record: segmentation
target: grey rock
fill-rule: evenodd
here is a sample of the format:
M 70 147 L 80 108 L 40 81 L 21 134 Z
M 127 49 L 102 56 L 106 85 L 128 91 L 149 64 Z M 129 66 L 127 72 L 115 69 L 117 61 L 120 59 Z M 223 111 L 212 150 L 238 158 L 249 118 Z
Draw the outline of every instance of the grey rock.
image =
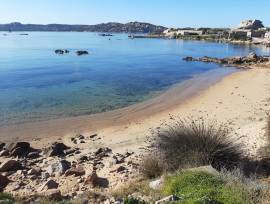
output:
M 65 160 L 61 160 L 57 161 L 49 165 L 46 170 L 49 174 L 50 175 L 57 174 L 61 175 L 65 173 L 71 166 L 71 163 Z

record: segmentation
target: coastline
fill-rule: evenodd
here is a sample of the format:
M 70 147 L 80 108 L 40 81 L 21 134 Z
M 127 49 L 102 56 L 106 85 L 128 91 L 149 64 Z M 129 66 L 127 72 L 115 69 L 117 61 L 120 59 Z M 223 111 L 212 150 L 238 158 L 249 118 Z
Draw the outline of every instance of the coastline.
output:
M 262 147 L 266 144 L 265 132 L 266 119 L 270 110 L 270 70 L 268 65 L 267 68 L 263 67 L 238 71 L 219 77 L 214 77 L 214 81 L 209 79 L 207 75 L 196 77 L 183 83 L 178 84 L 154 99 L 122 109 L 94 115 L 60 119 L 5 127 L 0 127 L 0 137 L 2 141 L 29 141 L 36 147 L 40 148 L 51 144 L 56 141 L 64 142 L 66 145 L 72 146 L 70 138 L 77 134 L 82 134 L 86 136 L 97 134 L 101 139 L 99 143 L 94 145 L 86 143 L 75 145 L 86 152 L 101 147 L 110 147 L 116 152 L 133 151 L 139 154 L 147 145 L 146 140 L 151 135 L 151 131 L 159 127 L 165 122 L 169 121 L 171 115 L 183 117 L 201 117 L 212 120 L 216 120 L 221 123 L 225 123 L 234 131 L 230 134 L 234 140 L 243 144 L 247 155 L 256 157 Z M 237 139 L 235 136 L 237 132 Z
M 48 138 L 58 138 L 68 134 L 93 131 L 97 131 L 102 128 L 110 126 L 124 125 L 132 121 L 148 117 L 157 113 L 167 111 L 187 101 L 198 94 L 202 91 L 208 88 L 232 73 L 239 71 L 234 68 L 218 69 L 220 68 L 195 75 L 192 78 L 176 84 L 153 98 L 147 100 L 127 107 L 106 112 L 88 115 L 46 120 L 6 125 L 0 127 L 0 137 L 1 141 L 8 141 L 23 140 L 31 141 L 37 139 Z M 10 135 L 11 137 L 6 138 L 6 135 Z

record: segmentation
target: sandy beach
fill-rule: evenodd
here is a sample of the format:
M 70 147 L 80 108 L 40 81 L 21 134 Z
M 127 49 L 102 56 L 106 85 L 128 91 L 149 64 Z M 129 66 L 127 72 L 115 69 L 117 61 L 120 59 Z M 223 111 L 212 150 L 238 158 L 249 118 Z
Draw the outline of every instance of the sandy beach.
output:
M 244 143 L 246 146 L 248 154 L 255 155 L 265 142 L 264 133 L 265 120 L 270 109 L 270 71 L 267 67 L 252 69 L 233 73 L 226 76 L 217 74 L 212 80 L 206 75 L 196 78 L 197 80 L 190 80 L 175 86 L 159 96 L 151 100 L 122 109 L 110 112 L 88 116 L 69 118 L 40 122 L 10 126 L 0 128 L 0 137 L 2 141 L 8 141 L 23 140 L 32 142 L 36 146 L 41 147 L 51 143 L 57 140 L 64 141 L 69 144 L 71 139 L 68 139 L 78 133 L 86 135 L 96 134 L 103 139 L 100 143 L 91 147 L 87 144 L 80 144 L 80 148 L 87 149 L 96 148 L 100 146 L 107 146 L 116 151 L 123 151 L 128 150 L 137 151 L 146 145 L 145 141 L 148 136 L 151 135 L 150 130 L 158 127 L 164 122 L 169 122 L 171 115 L 182 117 L 190 116 L 197 117 L 203 117 L 216 120 L 220 122 L 228 124 L 233 130 L 233 134 L 238 132 L 237 140 Z

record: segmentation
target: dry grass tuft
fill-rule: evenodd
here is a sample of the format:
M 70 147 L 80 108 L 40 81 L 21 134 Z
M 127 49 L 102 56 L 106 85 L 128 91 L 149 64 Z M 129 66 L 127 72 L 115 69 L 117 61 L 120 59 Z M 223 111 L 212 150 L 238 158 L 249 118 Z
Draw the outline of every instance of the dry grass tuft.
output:
M 225 125 L 219 124 L 215 121 L 205 122 L 205 120 L 200 118 L 196 120 L 191 118 L 183 119 L 173 118 L 171 123 L 166 125 L 154 134 L 154 139 L 153 146 L 160 159 L 168 168 L 168 170 L 175 170 L 190 167 L 194 167 L 206 165 L 211 165 L 217 169 L 225 168 L 227 169 L 231 169 L 239 165 L 243 158 L 242 153 L 242 146 L 236 143 L 230 138 L 228 136 L 229 131 Z

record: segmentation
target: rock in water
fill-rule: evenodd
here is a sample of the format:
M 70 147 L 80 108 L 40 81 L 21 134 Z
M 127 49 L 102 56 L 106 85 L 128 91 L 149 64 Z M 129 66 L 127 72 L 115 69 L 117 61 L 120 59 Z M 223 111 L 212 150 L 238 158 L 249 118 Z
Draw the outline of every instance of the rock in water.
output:
M 88 55 L 89 54 L 88 51 L 80 50 L 75 53 L 79 56 L 84 55 Z

